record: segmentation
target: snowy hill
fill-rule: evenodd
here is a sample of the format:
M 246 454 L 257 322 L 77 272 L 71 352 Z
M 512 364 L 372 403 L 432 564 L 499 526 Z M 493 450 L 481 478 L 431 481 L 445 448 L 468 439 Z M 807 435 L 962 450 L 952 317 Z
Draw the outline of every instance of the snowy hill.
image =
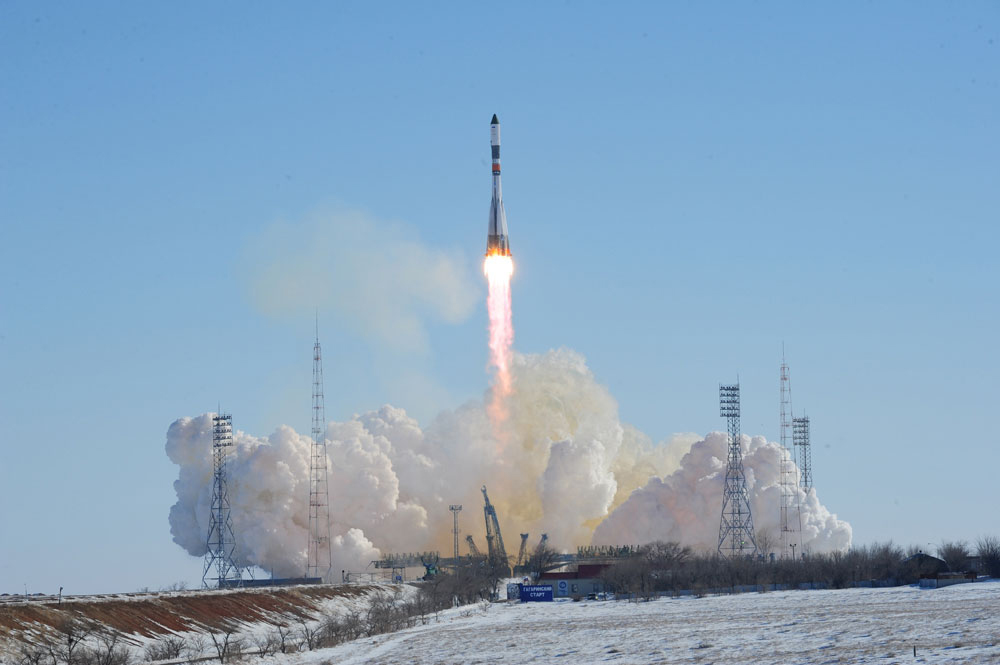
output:
M 1000 582 L 983 582 L 932 590 L 907 587 L 821 591 L 791 591 L 657 600 L 644 603 L 600 601 L 481 605 L 447 611 L 435 622 L 387 635 L 357 640 L 334 648 L 273 657 L 267 661 L 275 665 L 446 663 L 453 664 L 538 663 L 542 664 L 591 663 L 728 663 L 744 665 L 752 663 L 1000 663 Z

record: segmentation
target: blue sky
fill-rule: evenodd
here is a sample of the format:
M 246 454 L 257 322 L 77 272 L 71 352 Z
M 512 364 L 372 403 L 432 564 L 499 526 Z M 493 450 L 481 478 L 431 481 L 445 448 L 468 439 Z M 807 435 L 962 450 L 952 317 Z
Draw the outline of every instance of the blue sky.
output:
M 117 591 L 199 579 L 202 565 L 171 542 L 167 520 L 176 470 L 163 453 L 166 427 L 176 418 L 212 410 L 220 400 L 238 428 L 263 436 L 284 423 L 309 431 L 312 317 L 271 315 L 260 307 L 253 291 L 256 248 L 277 229 L 352 210 L 399 229 L 400 236 L 462 259 L 481 297 L 472 313 L 457 323 L 426 316 L 426 346 L 402 349 L 360 332 L 341 310 L 320 311 L 330 418 L 341 419 L 391 401 L 426 422 L 438 411 L 480 396 L 487 384 L 484 308 L 479 269 L 489 203 L 489 118 L 497 112 L 503 125 L 504 194 L 516 267 L 514 289 L 515 347 L 529 353 L 565 346 L 578 350 L 619 401 L 621 417 L 659 441 L 675 432 L 719 430 L 717 385 L 741 376 L 745 432 L 777 438 L 778 369 L 783 341 L 792 375 L 793 406 L 812 416 L 816 486 L 824 503 L 854 526 L 855 542 L 931 543 L 1000 532 L 996 516 L 995 376 L 1000 375 L 997 241 L 1000 198 L 1000 8 L 995 2 L 802 5 L 798 3 L 316 3 L 7 3 L 0 12 L 0 591 Z

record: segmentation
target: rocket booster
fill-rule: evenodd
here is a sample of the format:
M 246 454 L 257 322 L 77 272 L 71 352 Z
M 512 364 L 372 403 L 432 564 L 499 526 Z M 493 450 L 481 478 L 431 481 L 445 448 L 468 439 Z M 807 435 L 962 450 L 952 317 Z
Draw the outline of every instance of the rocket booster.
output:
M 492 197 L 489 216 L 486 256 L 495 255 L 511 256 L 506 219 L 502 198 L 500 158 L 500 131 L 498 118 L 494 113 L 491 123 L 492 179 Z

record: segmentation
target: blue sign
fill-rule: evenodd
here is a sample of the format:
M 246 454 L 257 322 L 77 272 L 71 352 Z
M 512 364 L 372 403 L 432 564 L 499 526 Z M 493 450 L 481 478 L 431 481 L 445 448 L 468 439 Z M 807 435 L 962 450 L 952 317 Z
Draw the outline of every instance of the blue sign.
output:
M 557 584 L 558 594 L 560 597 L 568 595 L 568 582 L 565 580 L 559 580 Z
M 549 602 L 553 601 L 553 587 L 550 585 L 522 585 L 520 591 L 520 598 L 521 602 Z

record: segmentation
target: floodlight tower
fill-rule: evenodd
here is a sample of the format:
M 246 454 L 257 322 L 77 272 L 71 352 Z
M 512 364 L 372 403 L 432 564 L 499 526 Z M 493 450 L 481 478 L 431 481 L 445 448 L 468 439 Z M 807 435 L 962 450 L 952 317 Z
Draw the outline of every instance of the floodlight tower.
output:
M 793 441 L 799 452 L 799 464 L 801 475 L 801 487 L 806 490 L 807 495 L 813 488 L 812 468 L 811 457 L 810 426 L 810 420 L 808 416 L 804 416 L 797 418 L 793 418 Z
M 799 522 L 799 516 L 791 519 L 797 505 L 797 492 L 794 474 L 791 423 L 792 413 L 789 368 L 785 360 L 783 351 L 780 369 L 780 438 L 781 448 L 780 471 L 780 535 L 781 557 L 788 557 L 789 547 L 793 553 L 794 548 L 798 543 L 801 530 L 796 528 Z
M 456 561 L 459 557 L 459 538 L 458 519 L 458 515 L 462 508 L 462 504 L 454 504 L 449 506 L 449 510 L 453 512 L 453 527 L 454 549 L 454 557 Z
M 231 586 L 239 586 L 242 580 L 241 569 L 235 564 L 235 539 L 231 519 L 226 467 L 226 459 L 230 449 L 233 445 L 232 415 L 220 413 L 213 416 L 213 487 L 205 563 L 202 580 L 205 587 L 209 587 L 208 580 L 215 580 L 218 587 Z M 209 577 L 214 568 L 215 577 Z
M 325 399 L 321 347 L 318 335 L 318 317 L 317 319 L 313 363 L 312 415 L 312 439 L 310 459 L 309 504 L 309 532 L 307 577 L 328 579 L 332 563 L 332 557 L 330 536 L 329 497 L 327 469 L 328 461 L 326 443 Z
M 727 465 L 720 525 L 718 550 L 720 554 L 733 558 L 740 556 L 754 556 L 757 552 L 753 522 L 742 459 L 740 421 L 740 402 L 739 383 L 731 385 L 720 385 L 720 416 L 727 418 L 728 448 Z

